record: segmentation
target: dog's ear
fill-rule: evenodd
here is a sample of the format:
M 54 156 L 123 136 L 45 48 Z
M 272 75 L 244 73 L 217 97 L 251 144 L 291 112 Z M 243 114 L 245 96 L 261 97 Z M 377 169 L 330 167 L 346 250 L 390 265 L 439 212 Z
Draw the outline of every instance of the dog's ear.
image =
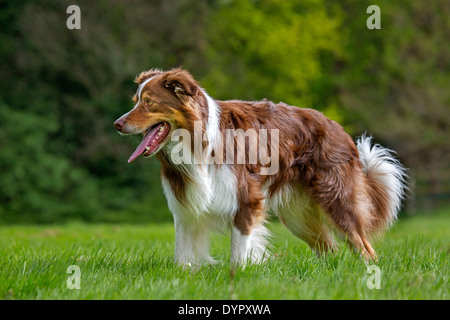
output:
M 177 96 L 182 99 L 188 96 L 194 96 L 198 91 L 199 87 L 197 83 L 190 74 L 190 73 L 182 69 L 178 68 L 167 72 L 164 76 L 163 82 L 166 88 L 170 90 Z
M 134 82 L 138 84 L 140 84 L 144 82 L 147 79 L 151 77 L 153 77 L 162 73 L 164 72 L 158 69 L 150 69 L 150 70 L 139 73 L 141 74 L 135 78 Z

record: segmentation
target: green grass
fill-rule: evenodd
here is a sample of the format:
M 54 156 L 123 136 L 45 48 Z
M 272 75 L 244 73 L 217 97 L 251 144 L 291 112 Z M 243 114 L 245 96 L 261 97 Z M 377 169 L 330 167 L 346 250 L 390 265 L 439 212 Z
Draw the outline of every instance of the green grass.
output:
M 338 253 L 324 258 L 317 258 L 305 244 L 293 236 L 279 223 L 273 223 L 270 228 L 274 235 L 272 241 L 274 257 L 262 265 L 249 266 L 231 276 L 228 262 L 230 254 L 228 236 L 216 235 L 212 237 L 212 254 L 221 262 L 214 266 L 205 266 L 194 272 L 176 267 L 173 262 L 174 246 L 174 229 L 172 224 L 120 225 L 91 225 L 76 223 L 58 226 L 0 226 L 0 299 L 449 299 L 448 277 L 449 273 L 448 253 L 450 249 L 450 213 L 443 211 L 433 216 L 420 216 L 402 219 L 379 241 L 374 244 L 380 258 L 378 264 L 381 271 L 381 289 L 369 289 L 366 284 L 369 275 L 365 263 L 343 245 Z M 81 290 L 69 290 L 66 283 L 70 274 L 65 272 L 70 265 L 79 266 L 81 273 Z

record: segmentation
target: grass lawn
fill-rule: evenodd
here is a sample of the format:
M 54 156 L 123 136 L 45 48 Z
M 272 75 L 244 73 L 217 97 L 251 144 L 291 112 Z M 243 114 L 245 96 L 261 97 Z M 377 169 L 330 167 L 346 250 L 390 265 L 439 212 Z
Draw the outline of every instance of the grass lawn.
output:
M 215 234 L 212 239 L 212 254 L 221 262 L 213 266 L 205 266 L 195 272 L 178 268 L 173 264 L 174 246 L 174 229 L 172 224 L 120 225 L 91 225 L 78 223 L 56 226 L 0 226 L 0 299 L 277 299 L 449 299 L 448 277 L 449 269 L 448 253 L 450 249 L 450 211 L 441 211 L 435 214 L 402 219 L 379 241 L 373 244 L 380 258 L 377 265 L 380 269 L 380 289 L 368 289 L 367 282 L 372 282 L 365 263 L 342 245 L 341 250 L 334 255 L 319 259 L 302 241 L 294 237 L 279 223 L 273 223 L 270 228 L 274 235 L 272 241 L 274 257 L 262 265 L 249 266 L 231 276 L 228 262 L 230 254 L 229 237 Z M 80 290 L 67 288 L 67 279 L 72 275 L 66 271 L 70 265 L 79 266 L 81 274 Z

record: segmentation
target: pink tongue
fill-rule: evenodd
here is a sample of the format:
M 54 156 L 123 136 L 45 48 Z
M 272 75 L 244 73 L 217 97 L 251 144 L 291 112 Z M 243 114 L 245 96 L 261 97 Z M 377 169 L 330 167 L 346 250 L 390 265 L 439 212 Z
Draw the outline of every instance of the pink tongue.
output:
M 128 164 L 134 160 L 145 151 L 145 149 L 150 143 L 158 131 L 160 127 L 163 124 L 159 124 L 154 127 L 149 131 L 146 133 L 143 139 L 134 152 L 128 160 Z

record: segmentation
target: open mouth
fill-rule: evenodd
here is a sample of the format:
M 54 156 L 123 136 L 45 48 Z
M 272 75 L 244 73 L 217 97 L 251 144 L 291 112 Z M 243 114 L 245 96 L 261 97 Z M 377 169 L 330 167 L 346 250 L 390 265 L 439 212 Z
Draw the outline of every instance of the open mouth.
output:
M 156 153 L 160 148 L 168 135 L 170 131 L 170 125 L 166 122 L 161 122 L 154 125 L 148 129 L 143 138 L 141 142 L 136 149 L 127 162 L 129 163 L 136 159 L 139 155 L 144 154 L 145 158 L 146 157 L 150 156 Z

